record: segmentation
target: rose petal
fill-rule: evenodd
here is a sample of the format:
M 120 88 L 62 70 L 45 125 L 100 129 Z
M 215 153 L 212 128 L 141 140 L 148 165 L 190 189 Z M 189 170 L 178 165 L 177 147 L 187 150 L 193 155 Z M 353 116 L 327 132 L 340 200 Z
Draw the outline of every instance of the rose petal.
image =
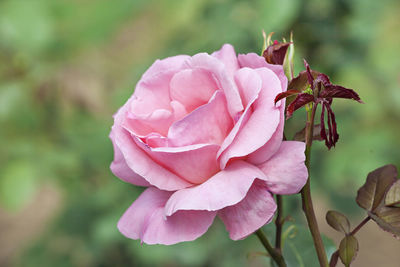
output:
M 173 99 L 170 103 L 171 109 L 172 107 L 174 117 L 174 121 L 180 120 L 181 119 L 188 114 L 188 112 L 183 104 L 178 101 L 174 100 Z
M 249 53 L 247 54 L 239 54 L 238 57 L 238 61 L 241 68 L 246 67 L 252 68 L 254 69 L 261 68 L 265 67 L 271 70 L 278 76 L 280 81 L 281 81 L 282 88 L 287 88 L 287 85 L 288 81 L 283 69 L 283 66 L 279 65 L 275 65 L 267 63 L 264 58 L 254 53 Z
M 226 104 L 226 100 L 222 91 L 217 91 L 209 103 L 198 108 L 182 119 L 173 123 L 168 132 L 168 136 L 171 146 L 183 146 L 195 144 L 221 144 L 224 139 L 233 126 L 233 122 L 228 112 L 228 109 Z
M 232 158 L 236 158 L 246 156 L 263 146 L 269 141 L 277 129 L 280 121 L 280 108 L 274 105 L 274 98 L 279 93 L 283 91 L 279 80 L 275 74 L 270 70 L 266 68 L 261 68 L 256 70 L 259 76 L 262 80 L 262 87 L 259 96 L 252 106 L 253 112 L 246 123 L 241 130 L 240 130 L 230 146 L 220 155 L 220 163 L 221 169 L 226 166 L 227 162 Z
M 235 80 L 239 90 L 242 100 L 246 107 L 242 115 L 241 115 L 231 131 L 225 138 L 217 155 L 219 157 L 232 143 L 238 133 L 243 127 L 246 124 L 252 113 L 251 106 L 258 97 L 261 90 L 262 82 L 258 74 L 253 70 L 248 68 L 244 68 L 235 73 Z M 221 169 L 225 168 L 226 162 L 224 162 L 219 164 Z
M 130 112 L 138 116 L 143 115 L 148 115 L 158 109 L 167 110 L 171 110 L 170 103 L 171 102 L 169 89 L 170 90 L 169 84 L 173 76 L 179 70 L 174 69 L 166 71 L 155 74 L 150 78 L 146 79 L 142 78 L 137 84 L 136 86 L 134 95 L 129 99 L 127 104 Z
M 229 44 L 224 44 L 220 50 L 213 53 L 212 56 L 215 57 L 224 63 L 229 75 L 233 76 L 235 72 L 239 69 L 239 66 L 237 58 L 236 53 L 233 46 Z
M 185 61 L 189 60 L 191 56 L 183 55 L 179 55 L 177 56 L 170 57 L 160 60 L 156 60 L 146 71 L 142 76 L 141 79 L 146 79 L 144 80 L 152 79 L 153 77 L 158 75 L 158 74 L 166 71 L 177 70 L 183 69 L 183 68 Z
M 220 170 L 216 160 L 216 155 L 220 145 L 210 144 L 203 144 L 179 147 L 164 147 L 152 148 L 144 144 L 140 139 L 133 137 L 138 146 L 139 146 L 153 159 L 160 165 L 171 171 L 191 183 L 195 184 L 199 184 L 207 180 Z
M 151 147 L 153 148 L 162 147 L 167 147 L 168 145 L 168 139 L 165 137 L 157 133 L 151 133 L 144 138 L 146 144 Z
M 266 179 L 263 172 L 253 165 L 251 165 L 243 161 L 238 160 L 231 163 L 226 169 L 222 170 L 205 182 L 197 186 L 180 190 L 174 193 L 168 201 L 165 208 L 166 215 L 170 215 L 173 214 L 179 210 L 204 210 L 213 211 L 221 209 L 227 206 L 233 205 L 241 201 L 246 195 L 255 178 L 265 177 L 261 179 Z
M 224 91 L 227 100 L 229 112 L 232 118 L 235 118 L 237 114 L 243 110 L 243 107 L 237 87 L 233 81 L 233 77 L 229 75 L 224 65 L 220 60 L 205 53 L 200 53 L 192 57 L 191 60 L 185 62 L 188 68 L 201 68 L 207 70 L 213 74 L 217 81 L 219 88 Z
M 185 69 L 175 74 L 171 80 L 170 84 L 170 88 L 171 98 L 178 101 L 184 105 L 189 112 L 202 105 L 207 103 L 211 97 L 218 88 L 215 80 L 210 72 L 203 69 Z
M 231 239 L 236 240 L 243 239 L 271 221 L 276 210 L 276 204 L 272 196 L 268 191 L 268 188 L 263 181 L 256 179 L 245 197 L 242 201 L 235 205 L 227 207 L 219 211 L 218 214 L 224 223 L 229 233 Z
M 152 187 L 145 190 L 133 204 L 128 209 L 121 218 L 118 223 L 118 228 L 121 233 L 127 237 L 133 239 L 140 239 L 147 244 L 160 244 L 169 245 L 185 241 L 192 241 L 204 234 L 212 223 L 215 216 L 215 212 L 201 211 L 181 211 L 169 217 L 165 218 L 164 211 L 164 206 L 171 194 L 171 192 L 162 191 Z
M 145 179 L 134 172 L 130 169 L 125 160 L 122 153 L 121 152 L 114 139 L 114 133 L 115 132 L 111 131 L 110 136 L 110 138 L 112 142 L 114 150 L 114 159 L 112 163 L 111 164 L 110 168 L 113 174 L 124 181 L 139 186 L 148 186 L 150 185 Z
M 263 163 L 273 156 L 279 148 L 281 145 L 283 138 L 283 133 L 285 120 L 284 116 L 285 106 L 286 99 L 282 99 L 280 105 L 280 117 L 278 126 L 276 130 L 272 136 L 267 143 L 260 148 L 255 151 L 248 156 L 247 161 L 253 164 L 257 165 Z
M 167 135 L 169 127 L 173 122 L 174 116 L 172 112 L 168 110 L 162 109 L 157 109 L 149 114 L 141 115 L 137 115 L 133 113 L 129 112 L 126 113 L 124 122 L 123 123 L 123 127 L 136 135 L 143 137 L 151 133 L 155 132 L 165 136 Z
M 151 184 L 159 188 L 159 189 L 172 191 L 177 190 L 191 186 L 192 184 L 186 181 L 154 161 L 141 149 L 136 145 L 129 132 L 117 124 L 116 124 L 111 128 L 115 135 L 114 140 L 116 144 L 120 149 L 125 160 L 130 169 L 142 177 Z
M 266 162 L 258 166 L 265 174 L 267 178 L 265 180 L 270 191 L 275 194 L 294 194 L 299 192 L 307 181 L 308 176 L 308 172 L 304 162 L 305 158 L 304 152 L 305 150 L 305 143 L 296 141 L 283 141 L 278 151 Z

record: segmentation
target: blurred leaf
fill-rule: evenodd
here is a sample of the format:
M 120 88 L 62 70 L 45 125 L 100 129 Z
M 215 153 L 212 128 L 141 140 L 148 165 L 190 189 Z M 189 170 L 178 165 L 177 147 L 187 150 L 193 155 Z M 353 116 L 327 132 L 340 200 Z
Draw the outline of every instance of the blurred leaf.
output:
M 339 212 L 330 210 L 332 211 L 328 211 L 326 215 L 326 220 L 327 222 L 330 226 L 338 231 L 346 234 L 349 233 L 350 229 L 350 225 L 349 221 L 346 216 Z
M 50 15 L 49 17 L 48 5 L 46 5 L 44 1 L 5 1 L 0 4 L 0 43 L 14 49 L 27 54 L 43 51 L 49 43 L 52 37 L 52 23 Z
M 4 120 L 5 119 L 14 111 L 16 111 L 19 106 L 20 102 L 22 102 L 21 99 L 23 96 L 22 90 L 20 84 L 16 84 L 12 83 L 14 84 L 4 84 L 0 86 L 0 120 Z
M 309 229 L 303 226 L 297 225 L 296 228 L 296 235 L 290 235 L 286 238 L 283 249 L 283 254 L 286 261 L 288 267 L 319 267 L 319 265 L 312 238 L 310 234 Z M 328 256 L 330 256 L 336 249 L 335 245 L 332 240 L 324 236 L 323 237 L 323 242 Z
M 323 140 L 320 134 L 321 129 L 321 125 L 320 124 L 316 124 L 314 125 L 313 134 L 313 140 L 323 141 L 321 140 Z M 305 140 L 305 127 L 300 131 L 298 132 L 294 135 L 293 140 L 297 141 L 301 141 L 304 142 Z
M 393 234 L 397 239 L 400 239 L 400 208 L 396 207 L 390 207 L 380 206 L 374 213 L 370 212 L 369 211 L 369 215 L 380 227 L 382 229 Z
M 385 201 L 385 205 L 388 206 L 394 206 L 400 204 L 400 180 L 397 180 L 390 188 L 386 195 Z
M 6 208 L 10 210 L 17 210 L 23 208 L 31 198 L 34 194 L 36 190 L 37 184 L 36 170 L 34 165 L 26 161 L 18 161 L 5 166 L 7 167 L 2 171 L 0 179 L 0 204 Z
M 339 256 L 342 262 L 346 267 L 351 265 L 350 264 L 355 258 L 357 254 L 359 248 L 357 239 L 353 236 L 349 235 L 344 237 L 340 243 L 339 250 Z
M 396 181 L 397 173 L 397 168 L 393 165 L 386 165 L 379 168 L 368 174 L 366 183 L 359 189 L 357 195 L 356 200 L 359 206 L 369 211 L 374 211 L 382 201 L 390 185 Z

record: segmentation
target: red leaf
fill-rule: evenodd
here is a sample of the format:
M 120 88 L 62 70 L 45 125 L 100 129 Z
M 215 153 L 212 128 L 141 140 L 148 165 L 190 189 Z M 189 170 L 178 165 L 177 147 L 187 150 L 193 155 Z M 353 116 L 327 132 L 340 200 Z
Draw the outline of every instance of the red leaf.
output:
M 344 87 L 336 85 L 326 85 L 324 90 L 320 93 L 319 97 L 324 98 L 339 98 L 352 99 L 358 101 L 359 103 L 363 103 L 357 93 L 351 89 L 348 89 Z
M 306 67 L 306 71 L 309 84 L 310 84 L 312 89 L 314 89 L 314 84 L 313 86 L 314 78 L 312 75 L 312 73 L 309 65 L 305 59 L 303 59 L 305 67 Z
M 296 95 L 300 93 L 300 91 L 296 90 L 290 90 L 283 92 L 277 95 L 274 102 L 275 104 L 280 100 L 287 97 L 292 95 Z
M 287 119 L 291 117 L 294 111 L 300 108 L 306 104 L 314 101 L 314 96 L 309 94 L 303 93 L 299 94 L 298 94 L 294 101 L 287 107 Z

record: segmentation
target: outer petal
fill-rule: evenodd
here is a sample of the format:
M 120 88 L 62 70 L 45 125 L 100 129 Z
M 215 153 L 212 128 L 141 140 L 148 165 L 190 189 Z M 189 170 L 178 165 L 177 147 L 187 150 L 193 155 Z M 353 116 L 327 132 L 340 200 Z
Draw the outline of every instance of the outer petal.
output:
M 152 244 L 160 244 L 169 245 L 185 241 L 192 241 L 204 234 L 212 223 L 215 216 L 215 212 L 201 211 L 181 211 L 171 216 L 166 218 L 164 214 L 164 206 L 171 194 L 171 192 L 162 191 L 155 188 L 147 188 L 139 197 L 128 209 L 121 218 L 118 224 L 118 228 L 121 233 L 127 237 L 133 239 L 141 239 L 143 243 Z
M 193 185 L 180 177 L 163 167 L 152 159 L 141 149 L 137 146 L 130 133 L 118 125 L 114 125 L 112 129 L 115 135 L 114 141 L 119 148 L 127 164 L 131 170 L 141 176 L 151 184 L 163 190 L 175 191 Z
M 223 63 L 216 58 L 209 55 L 205 53 L 200 53 L 192 57 L 191 60 L 187 61 L 186 62 L 188 68 L 201 68 L 210 71 L 214 75 L 216 79 L 220 89 L 224 91 L 227 100 L 229 112 L 232 118 L 235 118 L 237 114 L 243 110 L 243 107 L 238 90 L 234 82 L 233 81 L 233 77 L 229 75 Z
M 221 171 L 202 184 L 194 187 L 180 190 L 174 193 L 168 201 L 165 208 L 165 212 L 168 216 L 180 210 L 204 210 L 213 211 L 221 209 L 225 207 L 233 205 L 241 201 L 246 195 L 253 182 L 257 178 L 266 179 L 263 173 L 258 168 L 243 161 L 238 160 L 238 161 L 233 162 L 225 169 Z
M 234 73 L 239 69 L 239 65 L 235 51 L 233 46 L 229 44 L 224 44 L 220 50 L 213 53 L 212 56 L 217 58 L 218 59 L 223 62 L 229 74 L 233 77 Z
M 184 55 L 179 55 L 177 56 L 170 57 L 160 60 L 156 60 L 144 74 L 143 74 L 141 79 L 146 79 L 146 80 L 158 75 L 159 73 L 172 70 L 180 70 L 186 61 L 190 59 L 190 56 Z
M 172 146 L 183 146 L 195 144 L 221 144 L 225 137 L 233 126 L 233 121 L 230 116 L 228 110 L 225 97 L 223 91 L 217 91 L 214 96 L 210 101 L 210 102 L 198 108 L 182 119 L 173 123 L 168 132 L 168 137 Z
M 232 157 L 234 158 L 246 156 L 263 146 L 269 141 L 277 129 L 280 121 L 280 108 L 274 105 L 274 99 L 276 95 L 282 91 L 281 83 L 275 74 L 270 70 L 266 68 L 261 68 L 256 70 L 262 81 L 262 88 L 259 96 L 252 106 L 253 108 L 253 112 L 247 122 L 239 132 L 232 143 L 220 156 L 220 165 L 222 169 Z
M 199 184 L 207 180 L 220 170 L 216 160 L 216 155 L 220 145 L 210 144 L 203 144 L 179 147 L 165 147 L 151 148 L 147 146 L 137 138 L 133 137 L 138 145 L 153 159 L 161 166 L 162 166 L 178 175 L 187 181 L 194 184 Z M 159 178 L 163 180 L 163 177 Z
M 265 67 L 271 70 L 278 76 L 283 88 L 286 88 L 287 86 L 288 81 L 283 69 L 283 66 L 270 64 L 266 62 L 265 58 L 262 57 L 254 53 L 249 53 L 247 54 L 239 54 L 238 57 L 238 61 L 241 68 L 245 67 L 254 68 L 254 69 L 259 68 Z
M 142 186 L 148 186 L 150 185 L 145 179 L 134 172 L 130 169 L 125 160 L 119 148 L 116 144 L 114 140 L 114 133 L 115 132 L 111 131 L 110 136 L 110 138 L 112 141 L 114 149 L 114 159 L 112 163 L 111 164 L 110 168 L 114 175 L 127 182 L 135 185 Z
M 257 179 L 254 182 L 244 199 L 236 205 L 227 207 L 218 212 L 219 217 L 221 218 L 230 234 L 230 238 L 234 240 L 243 239 L 264 225 L 272 220 L 276 209 L 276 204 L 273 198 L 269 192 L 265 182 Z
M 265 180 L 270 191 L 275 194 L 291 194 L 298 193 L 302 188 L 306 182 L 308 177 L 308 172 L 304 162 L 305 158 L 304 152 L 305 150 L 305 142 L 289 141 L 283 141 L 278 151 L 274 155 L 274 156 L 264 163 L 258 166 L 265 174 L 267 178 Z

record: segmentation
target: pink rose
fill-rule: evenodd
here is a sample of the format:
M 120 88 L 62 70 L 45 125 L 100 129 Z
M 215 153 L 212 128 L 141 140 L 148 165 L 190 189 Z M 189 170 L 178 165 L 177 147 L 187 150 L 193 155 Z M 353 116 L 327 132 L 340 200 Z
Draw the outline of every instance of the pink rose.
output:
M 308 174 L 304 162 L 305 143 L 292 141 L 282 141 L 284 122 L 284 99 L 274 105 L 274 96 L 286 90 L 287 80 L 281 66 L 267 64 L 264 58 L 253 53 L 237 56 L 232 45 L 224 45 L 221 50 L 210 55 L 202 53 L 190 57 L 182 55 L 156 61 L 143 75 L 130 99 L 116 113 L 110 137 L 113 143 L 115 153 L 111 168 L 112 172 L 124 181 L 147 188 L 128 209 L 117 224 L 120 232 L 129 238 L 139 239 L 148 244 L 170 244 L 194 240 L 206 232 L 217 215 L 223 221 L 233 240 L 243 239 L 271 220 L 277 207 L 271 194 L 296 194 L 305 184 Z

